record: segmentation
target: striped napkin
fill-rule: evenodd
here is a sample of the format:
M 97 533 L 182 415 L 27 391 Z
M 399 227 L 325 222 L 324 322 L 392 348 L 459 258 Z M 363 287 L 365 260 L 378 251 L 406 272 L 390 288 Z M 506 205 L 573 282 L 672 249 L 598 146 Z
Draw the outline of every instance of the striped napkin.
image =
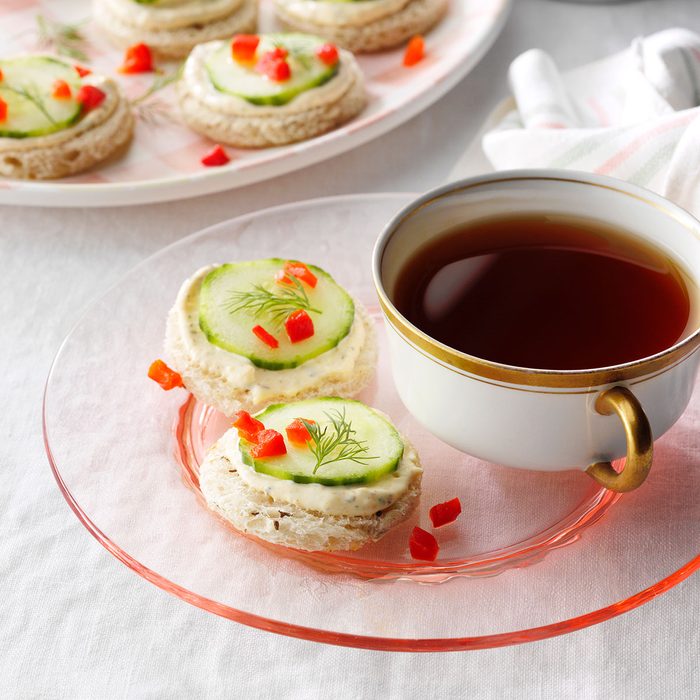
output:
M 541 50 L 529 50 L 511 63 L 509 78 L 516 108 L 505 115 L 495 128 L 485 134 L 482 143 L 483 151 L 496 169 L 549 167 L 582 170 L 617 177 L 655 190 L 700 216 L 700 40 L 700 36 L 685 29 L 669 29 L 635 41 L 624 52 L 580 68 L 563 78 L 551 57 Z

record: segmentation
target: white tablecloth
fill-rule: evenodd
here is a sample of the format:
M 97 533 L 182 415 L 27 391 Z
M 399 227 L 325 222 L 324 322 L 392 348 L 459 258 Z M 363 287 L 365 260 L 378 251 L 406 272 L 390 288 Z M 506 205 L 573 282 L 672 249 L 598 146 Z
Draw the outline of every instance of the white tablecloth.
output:
M 624 47 L 634 36 L 673 26 L 685 26 L 700 32 L 699 0 L 646 0 L 614 5 L 578 5 L 542 0 L 515 0 L 514 12 L 498 42 L 475 71 L 429 111 L 386 136 L 333 161 L 248 188 L 199 199 L 144 207 L 84 211 L 0 208 L 0 259 L 3 263 L 0 300 L 0 391 L 2 413 L 0 424 L 0 698 L 180 697 L 363 698 L 391 697 L 695 698 L 700 690 L 700 576 L 696 576 L 642 608 L 598 626 L 542 642 L 497 650 L 451 654 L 394 654 L 337 648 L 268 634 L 215 617 L 166 594 L 132 573 L 104 550 L 78 523 L 57 489 L 44 454 L 40 422 L 41 394 L 52 356 L 84 305 L 141 259 L 165 245 L 214 222 L 269 205 L 337 193 L 428 189 L 444 180 L 490 110 L 506 93 L 506 69 L 514 56 L 533 45 L 550 51 L 564 69 Z

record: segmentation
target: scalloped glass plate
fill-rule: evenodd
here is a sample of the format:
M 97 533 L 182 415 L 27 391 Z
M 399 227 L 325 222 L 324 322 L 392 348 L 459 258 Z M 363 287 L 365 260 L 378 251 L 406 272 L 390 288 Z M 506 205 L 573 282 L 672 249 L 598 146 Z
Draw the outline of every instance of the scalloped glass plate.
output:
M 371 282 L 370 259 L 372 244 L 384 224 L 412 196 L 395 194 L 329 198 L 274 208 L 225 222 L 180 241 L 140 264 L 89 308 L 61 346 L 48 379 L 44 407 L 45 446 L 59 487 L 83 525 L 115 556 L 146 579 L 190 603 L 233 620 L 275 632 L 329 643 L 389 650 L 453 650 L 507 645 L 553 636 L 594 624 L 634 608 L 675 585 L 700 567 L 697 544 L 700 533 L 699 391 L 680 422 L 656 444 L 655 467 L 642 489 L 623 497 L 599 489 L 584 473 L 520 471 L 487 464 L 447 447 L 415 422 L 399 402 L 390 375 L 381 319 Z M 360 398 L 386 411 L 418 448 L 425 470 L 421 503 L 413 517 L 379 542 L 354 553 L 310 553 L 267 544 L 234 531 L 205 508 L 198 490 L 197 470 L 205 448 L 227 428 L 226 419 L 180 390 L 164 393 L 145 377 L 150 360 L 161 355 L 165 316 L 182 281 L 203 263 L 272 256 L 308 259 L 326 268 L 367 305 L 379 328 L 380 354 L 376 379 Z M 407 538 L 414 523 L 426 526 L 429 506 L 458 495 L 464 510 L 457 522 L 436 532 L 442 550 L 434 564 L 411 560 Z

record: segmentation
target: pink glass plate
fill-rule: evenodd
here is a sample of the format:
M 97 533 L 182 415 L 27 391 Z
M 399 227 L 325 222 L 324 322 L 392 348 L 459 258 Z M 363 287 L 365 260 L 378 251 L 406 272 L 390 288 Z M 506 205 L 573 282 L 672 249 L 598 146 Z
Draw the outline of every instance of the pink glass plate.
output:
M 61 490 L 83 524 L 111 553 L 151 582 L 206 610 L 263 629 L 329 643 L 390 650 L 446 650 L 499 646 L 544 638 L 594 624 L 638 606 L 681 581 L 699 567 L 700 501 L 699 391 L 681 421 L 656 444 L 656 459 L 650 478 L 640 490 L 621 498 L 596 488 L 584 473 L 519 471 L 486 464 L 448 448 L 411 419 L 396 396 L 388 368 L 382 328 L 371 283 L 369 260 L 373 241 L 386 220 L 409 199 L 409 195 L 362 195 L 319 200 L 275 208 L 222 223 L 170 246 L 137 267 L 88 309 L 61 347 L 48 380 L 43 411 L 47 452 Z M 199 266 L 210 262 L 272 256 L 313 259 L 363 300 L 377 320 L 381 348 L 376 380 L 360 398 L 387 411 L 420 452 L 425 468 L 423 496 L 416 515 L 376 544 L 351 554 L 308 553 L 267 545 L 225 527 L 196 497 L 198 464 L 207 445 L 227 427 L 222 417 L 179 391 L 163 393 L 144 376 L 150 361 L 161 354 L 164 318 L 182 280 Z M 459 495 L 464 512 L 455 524 L 436 532 L 442 549 L 436 563 L 413 562 L 408 554 L 407 537 L 414 523 L 426 526 L 429 506 Z

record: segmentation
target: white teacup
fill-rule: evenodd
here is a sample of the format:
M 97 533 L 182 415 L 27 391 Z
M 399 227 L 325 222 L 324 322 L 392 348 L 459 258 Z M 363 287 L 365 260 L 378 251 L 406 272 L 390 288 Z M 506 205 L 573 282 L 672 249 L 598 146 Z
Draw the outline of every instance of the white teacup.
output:
M 378 238 L 373 257 L 374 281 L 387 322 L 392 368 L 397 389 L 408 410 L 435 435 L 460 450 L 489 461 L 513 467 L 543 470 L 585 469 L 601 485 L 616 491 L 630 491 L 645 480 L 652 463 L 653 442 L 678 420 L 690 400 L 700 360 L 700 326 L 666 350 L 640 360 L 614 366 L 572 371 L 531 369 L 510 366 L 468 355 L 442 344 L 411 324 L 396 308 L 392 300 L 398 276 L 418 248 L 427 241 L 470 221 L 520 213 L 546 212 L 593 218 L 657 246 L 691 275 L 697 292 L 700 285 L 700 223 L 686 211 L 647 190 L 610 178 L 568 171 L 527 170 L 496 173 L 452 183 L 423 195 L 398 213 Z M 618 473 L 611 467 L 610 461 L 626 455 L 625 467 Z M 700 298 L 691 300 L 696 312 L 700 307 Z

